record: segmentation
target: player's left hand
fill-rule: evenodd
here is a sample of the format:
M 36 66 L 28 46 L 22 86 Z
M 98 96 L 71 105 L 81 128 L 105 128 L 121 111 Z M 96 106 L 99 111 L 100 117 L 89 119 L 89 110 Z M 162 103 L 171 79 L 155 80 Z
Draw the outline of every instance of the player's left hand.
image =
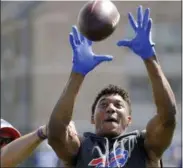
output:
M 155 56 L 155 54 L 154 43 L 152 42 L 151 35 L 151 30 L 152 20 L 153 19 L 149 18 L 150 9 L 149 8 L 145 10 L 144 15 L 143 17 L 142 5 L 138 7 L 137 16 L 137 24 L 133 17 L 131 13 L 128 14 L 128 18 L 131 25 L 136 35 L 134 39 L 130 40 L 124 40 L 118 41 L 117 45 L 120 46 L 124 46 L 129 48 L 136 54 L 140 56 L 144 60 L 149 58 L 150 57 Z

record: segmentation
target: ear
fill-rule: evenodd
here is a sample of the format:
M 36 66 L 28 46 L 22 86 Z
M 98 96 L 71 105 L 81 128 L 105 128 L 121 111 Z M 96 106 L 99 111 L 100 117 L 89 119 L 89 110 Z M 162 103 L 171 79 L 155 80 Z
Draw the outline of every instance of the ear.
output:
M 91 119 L 91 124 L 95 124 L 94 117 L 92 114 Z
M 132 123 L 132 119 L 130 115 L 127 117 L 128 122 L 128 126 Z

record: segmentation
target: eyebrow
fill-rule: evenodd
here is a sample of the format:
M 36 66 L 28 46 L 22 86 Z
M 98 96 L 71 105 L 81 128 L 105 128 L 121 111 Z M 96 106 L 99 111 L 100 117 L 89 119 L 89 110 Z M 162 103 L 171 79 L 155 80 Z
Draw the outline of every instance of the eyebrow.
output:
M 98 102 L 100 103 L 104 101 L 105 101 L 109 100 L 107 98 L 103 98 Z M 115 101 L 120 102 L 118 103 L 122 103 L 123 106 L 124 104 L 124 102 L 120 100 L 116 99 Z
M 103 101 L 104 101 L 108 100 L 105 98 L 103 98 L 99 100 L 99 103 Z

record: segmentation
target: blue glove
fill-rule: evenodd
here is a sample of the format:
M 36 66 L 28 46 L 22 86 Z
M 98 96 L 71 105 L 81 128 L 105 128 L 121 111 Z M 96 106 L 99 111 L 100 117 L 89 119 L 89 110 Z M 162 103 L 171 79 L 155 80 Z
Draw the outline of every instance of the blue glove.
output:
M 73 66 L 72 71 L 78 73 L 79 73 L 85 76 L 86 74 L 92 70 L 98 65 L 102 62 L 106 61 L 110 61 L 114 58 L 112 56 L 106 55 L 97 55 L 92 52 L 92 41 L 91 41 L 87 39 L 80 33 L 78 31 L 76 26 L 73 26 L 72 28 L 72 32 L 71 32 L 69 37 L 70 42 L 73 52 Z
M 150 57 L 155 56 L 155 53 L 154 44 L 151 39 L 151 31 L 152 19 L 150 18 L 149 17 L 150 10 L 148 9 L 145 10 L 144 16 L 143 17 L 142 6 L 140 6 L 138 7 L 137 16 L 137 24 L 133 17 L 131 13 L 128 14 L 129 21 L 136 35 L 134 39 L 130 40 L 122 40 L 117 43 L 118 46 L 124 46 L 130 48 L 132 51 L 143 59 L 147 59 Z

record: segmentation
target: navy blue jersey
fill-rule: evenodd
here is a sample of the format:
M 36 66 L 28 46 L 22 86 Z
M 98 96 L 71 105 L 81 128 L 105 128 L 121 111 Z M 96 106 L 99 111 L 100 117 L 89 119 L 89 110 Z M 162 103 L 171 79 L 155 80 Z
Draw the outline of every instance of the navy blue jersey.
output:
M 75 166 L 73 167 L 80 168 L 88 168 L 109 167 L 113 167 L 136 168 L 140 167 L 141 168 L 146 168 L 147 162 L 147 155 L 144 148 L 144 139 L 140 131 L 134 131 L 129 133 L 121 135 L 117 137 L 113 138 L 100 137 L 95 134 L 91 133 L 84 133 L 84 138 L 81 144 L 81 146 L 78 154 L 76 158 Z

